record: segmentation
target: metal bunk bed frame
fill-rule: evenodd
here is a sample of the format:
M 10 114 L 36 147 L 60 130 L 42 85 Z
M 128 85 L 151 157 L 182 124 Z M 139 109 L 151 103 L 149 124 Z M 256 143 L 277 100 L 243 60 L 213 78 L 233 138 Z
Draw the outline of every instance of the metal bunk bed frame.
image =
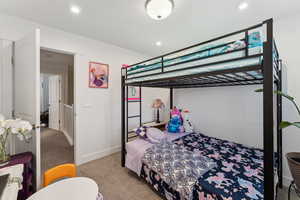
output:
M 139 118 L 140 125 L 142 125 L 142 100 L 134 101 L 129 102 L 127 98 L 128 90 L 128 86 L 134 86 L 139 87 L 140 95 L 143 87 L 170 88 L 170 108 L 173 108 L 173 90 L 177 88 L 215 87 L 226 86 L 246 85 L 263 84 L 263 126 L 264 176 L 264 199 L 271 200 L 275 198 L 274 179 L 275 148 L 274 139 L 274 121 L 276 121 L 277 153 L 277 163 L 278 182 L 276 186 L 282 188 L 282 131 L 278 125 L 282 120 L 282 97 L 277 94 L 276 100 L 273 99 L 274 89 L 282 90 L 282 63 L 279 57 L 278 51 L 273 36 L 273 19 L 269 19 L 257 25 L 244 29 L 204 42 L 157 57 L 122 68 L 121 73 L 121 127 L 122 155 L 121 164 L 124 168 L 125 164 L 126 149 L 125 146 L 129 139 L 135 137 L 129 135 L 128 122 L 128 118 Z M 245 33 L 244 41 L 247 47 L 206 57 L 207 58 L 217 56 L 238 51 L 245 51 L 245 56 L 222 61 L 169 71 L 165 71 L 165 68 L 178 64 L 165 65 L 164 57 L 192 48 L 241 33 Z M 241 67 L 201 73 L 188 75 L 179 76 L 134 82 L 125 82 L 132 79 L 144 77 L 202 67 L 207 67 L 212 65 L 225 63 L 237 60 L 240 60 L 259 56 L 263 57 L 263 61 L 260 65 Z M 260 27 L 265 27 L 266 37 L 263 43 L 263 53 L 253 55 L 249 55 L 248 43 L 248 35 L 249 31 Z M 128 78 L 128 68 L 152 61 L 161 59 L 161 72 L 157 72 L 132 78 Z M 139 115 L 133 116 L 128 116 L 128 103 L 139 102 L 140 111 Z M 263 78 L 258 78 L 250 74 L 249 71 L 257 71 L 261 72 Z M 199 60 L 205 58 L 197 58 L 190 60 L 181 62 L 177 64 Z M 275 100 L 276 102 L 276 116 L 274 113 Z M 245 76 L 240 76 L 239 73 L 245 74 Z M 146 69 L 146 71 L 150 71 L 154 69 Z M 209 49 L 214 49 L 218 47 L 212 47 Z M 133 72 L 137 74 L 141 72 Z

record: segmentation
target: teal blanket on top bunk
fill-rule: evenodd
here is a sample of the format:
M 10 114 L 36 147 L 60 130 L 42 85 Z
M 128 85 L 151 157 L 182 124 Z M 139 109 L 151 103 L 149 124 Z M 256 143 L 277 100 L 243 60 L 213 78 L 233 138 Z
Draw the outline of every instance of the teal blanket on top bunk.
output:
M 227 44 L 209 45 L 201 47 L 199 50 L 194 53 L 189 53 L 191 54 L 181 56 L 177 58 L 165 59 L 164 62 L 164 66 L 172 65 L 177 63 L 194 59 L 207 57 L 220 54 L 231 51 L 244 48 L 247 46 L 243 40 L 238 40 L 233 43 L 229 44 Z M 162 63 L 161 62 L 157 62 L 157 63 L 145 65 L 137 65 L 130 68 L 128 68 L 128 75 L 137 70 L 140 72 L 142 72 L 146 70 L 153 70 L 158 69 L 162 67 Z M 250 34 L 249 33 L 248 40 L 248 48 L 262 47 L 262 42 L 260 32 L 257 31 Z

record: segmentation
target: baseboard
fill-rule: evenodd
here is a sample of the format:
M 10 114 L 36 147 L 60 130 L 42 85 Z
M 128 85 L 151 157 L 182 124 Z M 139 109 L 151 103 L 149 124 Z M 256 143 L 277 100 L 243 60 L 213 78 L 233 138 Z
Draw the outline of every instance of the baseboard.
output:
M 99 159 L 103 157 L 107 156 L 120 151 L 121 149 L 121 147 L 119 146 L 114 146 L 116 147 L 109 148 L 102 151 L 97 152 L 88 154 L 83 156 L 80 159 L 79 157 L 79 161 L 75 164 L 80 165 L 94 160 Z
M 72 145 L 73 147 L 74 142 L 73 144 L 73 140 L 66 131 L 62 130 L 62 131 L 65 136 L 67 140 L 71 147 Z

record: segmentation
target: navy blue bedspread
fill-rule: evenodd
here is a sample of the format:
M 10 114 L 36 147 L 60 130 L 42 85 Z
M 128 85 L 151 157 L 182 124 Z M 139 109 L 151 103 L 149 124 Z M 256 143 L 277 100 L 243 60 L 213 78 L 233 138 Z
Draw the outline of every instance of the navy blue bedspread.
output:
M 183 145 L 188 150 L 210 158 L 218 165 L 204 174 L 197 181 L 194 186 L 192 198 L 194 200 L 225 199 L 228 200 L 256 200 L 263 199 L 264 186 L 263 183 L 263 150 L 251 148 L 239 144 L 206 136 L 198 133 L 193 133 L 173 141 L 179 145 Z M 183 196 L 164 182 L 156 172 L 143 163 L 141 173 L 141 177 L 147 181 L 157 191 L 168 200 L 178 200 L 183 199 Z

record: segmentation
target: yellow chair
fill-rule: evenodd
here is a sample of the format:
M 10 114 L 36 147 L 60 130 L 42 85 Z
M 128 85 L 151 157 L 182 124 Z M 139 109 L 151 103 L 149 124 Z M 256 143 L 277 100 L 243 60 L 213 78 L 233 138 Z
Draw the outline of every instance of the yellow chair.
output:
M 60 179 L 65 178 L 69 178 L 76 177 L 76 166 L 73 164 L 64 164 L 55 167 L 48 170 L 44 173 L 44 187 Z

